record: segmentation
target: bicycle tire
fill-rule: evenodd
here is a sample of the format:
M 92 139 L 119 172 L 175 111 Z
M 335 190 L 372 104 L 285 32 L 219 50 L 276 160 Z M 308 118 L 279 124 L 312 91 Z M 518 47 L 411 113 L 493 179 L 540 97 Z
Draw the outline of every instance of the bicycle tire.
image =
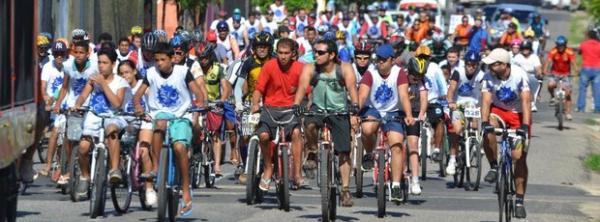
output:
M 58 146 L 57 144 L 57 149 L 60 149 L 60 174 L 64 174 L 64 173 L 69 171 L 68 157 L 67 156 L 65 148 L 62 145 Z M 70 189 L 68 185 L 69 184 L 65 184 L 60 186 L 61 188 L 61 194 L 65 195 L 70 193 Z
M 558 129 L 562 131 L 564 128 L 564 103 L 561 101 L 560 100 L 557 104 L 556 109 L 556 116 L 558 120 Z
M 40 163 L 44 164 L 47 163 L 48 142 L 48 138 L 45 137 L 45 135 L 38 141 L 37 148 L 36 146 L 38 156 Z M 59 147 L 57 144 L 57 148 Z
M 444 128 L 443 133 L 444 133 L 442 141 L 442 147 L 440 151 L 439 172 L 439 176 L 443 178 L 444 177 L 446 176 L 445 169 L 448 163 L 448 158 L 449 146 L 446 127 L 444 125 Z
M 289 151 L 289 147 L 285 146 L 285 147 L 281 149 L 281 156 L 282 162 L 281 164 L 282 168 L 281 170 L 282 174 L 280 178 L 281 182 L 281 206 L 280 206 L 284 211 L 289 212 L 290 208 L 290 195 L 289 191 L 290 185 L 289 172 L 290 166 Z
M 362 164 L 363 152 L 362 141 L 358 140 L 355 148 L 356 150 L 356 165 L 354 168 L 354 175 L 355 179 L 356 191 L 355 195 L 358 199 L 363 197 L 363 191 L 364 173 L 362 170 Z
M 120 162 L 121 166 L 119 167 L 121 171 L 123 180 L 118 184 L 114 184 L 110 186 L 111 193 L 111 197 L 113 205 L 115 209 L 118 213 L 126 213 L 130 206 L 133 193 L 133 180 L 130 173 L 132 168 L 131 165 L 132 161 L 129 154 L 124 154 L 120 156 Z M 118 192 L 125 190 L 127 192 L 123 198 L 119 198 Z
M 453 181 L 455 188 L 459 188 L 464 186 L 463 181 L 464 177 L 464 173 L 466 166 L 465 161 L 466 163 L 466 157 L 464 152 L 466 149 L 464 144 L 461 144 L 459 147 L 460 150 L 456 156 L 456 160 L 455 164 L 456 168 L 455 169 L 455 173 L 453 176 Z
M 330 204 L 329 202 L 330 208 L 330 215 L 329 213 L 330 218 L 328 218 L 332 221 L 335 221 L 337 216 L 336 212 L 337 208 L 337 202 L 336 204 L 337 196 L 337 188 L 335 187 L 330 187 Z
M 210 188 L 214 187 L 216 178 L 215 179 L 214 163 L 215 165 L 214 157 L 213 144 L 212 140 L 208 139 L 207 141 L 203 142 L 203 151 L 206 154 L 202 156 L 205 158 L 205 163 L 203 167 L 203 173 L 205 185 L 206 188 Z
M 469 186 L 472 191 L 478 191 L 480 183 L 482 171 L 481 166 L 482 159 L 481 148 L 479 142 L 477 142 L 475 137 L 472 137 L 470 141 L 471 141 L 470 157 L 471 161 L 471 166 L 467 168 L 467 182 Z
M 322 221 L 326 222 L 330 221 L 331 215 L 331 205 L 330 199 L 336 197 L 331 196 L 330 188 L 331 186 L 331 178 L 332 180 L 331 171 L 331 154 L 328 149 L 327 145 L 321 144 L 319 146 L 319 163 L 320 161 L 319 175 L 321 183 L 320 182 L 321 203 L 322 217 Z
M 257 173 L 258 165 L 257 167 L 258 157 L 258 149 L 260 148 L 258 145 L 258 139 L 253 139 L 251 138 L 248 145 L 248 167 L 246 187 L 246 201 L 247 205 L 251 205 L 255 203 L 255 197 L 259 191 L 258 186 L 260 182 L 260 178 Z
M 77 191 L 76 193 L 76 188 L 78 185 L 80 179 L 80 175 L 78 162 L 78 158 L 77 154 L 78 152 L 78 146 L 72 146 L 71 155 L 69 165 L 70 178 L 68 184 L 68 189 L 70 189 L 70 198 L 72 202 L 78 202 Z
M 507 197 L 507 202 L 506 221 L 509 222 L 511 221 L 514 214 L 515 203 L 513 197 L 515 191 L 514 182 L 514 176 L 512 171 L 512 167 L 510 167 L 509 170 L 508 178 L 507 183 L 507 192 L 508 190 Z
M 157 185 L 158 193 L 158 207 L 157 211 L 158 221 L 164 221 L 166 217 L 167 209 L 167 197 L 168 199 L 167 183 L 168 163 L 168 158 L 169 152 L 168 148 L 163 147 L 160 152 L 159 164 Z
M 173 179 L 178 185 L 171 187 L 167 189 L 168 199 L 167 197 L 168 204 L 167 208 L 168 207 L 167 211 L 168 215 L 168 221 L 171 222 L 175 222 L 178 215 L 179 214 L 178 209 L 180 201 L 180 185 L 181 183 L 178 171 L 174 170 L 174 175 Z M 175 168 L 176 169 L 176 166 L 172 166 Z
M 497 182 L 498 194 L 499 216 L 499 221 L 503 221 L 503 218 L 506 218 L 507 221 L 511 220 L 505 217 L 509 217 L 506 215 L 507 209 L 507 185 L 506 176 L 504 173 L 503 167 L 504 161 L 504 157 L 502 157 L 500 162 L 499 163 L 499 169 L 500 167 L 499 174 L 499 178 Z
M 99 149 L 97 148 L 95 172 L 93 172 L 95 175 L 92 184 L 90 203 L 90 218 L 96 218 L 104 213 L 104 209 L 106 194 L 107 166 L 106 168 L 107 160 L 107 155 L 105 149 Z
M 152 206 L 150 205 L 146 205 L 146 200 L 145 189 L 146 191 L 145 185 L 141 185 L 143 186 L 139 189 L 138 188 L 138 193 L 140 201 L 141 208 L 146 211 L 148 211 L 152 210 Z
M 377 215 L 379 218 L 383 218 L 385 216 L 386 212 L 386 192 L 385 169 L 385 152 L 384 150 L 380 150 L 378 154 L 377 185 L 377 200 L 378 208 Z
M 420 139 L 421 153 L 420 157 L 421 169 L 421 181 L 425 181 L 427 177 L 427 162 L 428 158 L 427 147 L 428 147 L 427 140 L 427 135 L 428 137 L 427 131 L 423 129 L 422 131 L 421 129 Z

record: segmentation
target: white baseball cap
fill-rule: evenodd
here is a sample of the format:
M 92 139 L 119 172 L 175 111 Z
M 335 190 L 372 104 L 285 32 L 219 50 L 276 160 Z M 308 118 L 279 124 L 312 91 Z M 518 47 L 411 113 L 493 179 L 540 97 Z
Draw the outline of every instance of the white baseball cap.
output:
M 489 55 L 482 59 L 482 60 L 484 63 L 489 65 L 495 63 L 495 62 L 510 63 L 511 58 L 510 53 L 506 50 L 502 48 L 497 48 L 493 50 L 492 50 Z

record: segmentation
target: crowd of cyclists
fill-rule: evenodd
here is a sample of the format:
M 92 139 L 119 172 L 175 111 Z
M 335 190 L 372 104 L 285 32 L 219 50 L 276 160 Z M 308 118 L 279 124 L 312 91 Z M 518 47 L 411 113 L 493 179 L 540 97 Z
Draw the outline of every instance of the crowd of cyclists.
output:
M 141 150 L 142 178 L 155 178 L 159 169 L 160 150 L 166 133 L 170 136 L 178 172 L 181 176 L 183 201 L 179 209 L 180 215 L 190 215 L 192 207 L 190 155 L 200 140 L 200 133 L 204 127 L 213 132 L 214 175 L 221 178 L 225 143 L 230 142 L 230 163 L 240 170 L 237 180 L 246 184 L 245 170 L 248 136 L 239 135 L 244 110 L 261 116 L 253 134 L 259 137 L 263 168 L 259 188 L 264 192 L 269 191 L 274 172 L 272 142 L 278 135 L 276 129 L 284 120 L 293 158 L 290 177 L 292 190 L 308 186 L 306 169 L 316 169 L 318 130 L 325 122 L 334 132 L 331 136 L 339 163 L 341 182 L 340 205 L 350 208 L 353 204 L 350 186 L 353 158 L 350 152 L 358 146 L 350 139 L 359 133 L 365 151 L 360 170 L 371 171 L 374 165 L 372 155 L 378 129 L 384 131 L 391 154 L 391 201 L 403 201 L 400 185 L 404 177 L 411 177 L 410 195 L 420 195 L 418 142 L 423 122 L 428 121 L 434 129 L 432 144 L 434 160 L 440 160 L 442 155 L 449 156 L 445 172 L 448 176 L 456 173 L 456 158 L 465 125 L 463 107 L 474 106 L 480 109 L 480 122 L 475 126 L 484 132 L 482 143 L 490 168 L 483 180 L 494 184 L 498 175 L 497 146 L 495 128 L 513 128 L 524 141 L 531 136 L 532 112 L 536 112 L 543 76 L 549 79 L 548 90 L 553 102 L 558 79 L 566 82 L 566 118 L 571 120 L 569 76 L 576 72 L 575 55 L 564 36 L 555 37 L 555 46 L 545 51 L 548 31 L 539 14 L 532 15 L 527 28 L 511 14 L 511 9 L 504 9 L 498 23 L 506 27 L 503 31 L 493 30 L 479 10 L 471 16 L 461 8 L 457 11 L 464 16 L 452 35 L 446 35 L 443 28 L 435 26 L 434 11 L 412 7 L 406 16 L 389 17 L 384 5 L 365 12 L 350 11 L 334 13 L 331 9 L 318 14 L 305 10 L 289 11 L 277 0 L 263 13 L 253 10 L 246 19 L 237 8 L 229 18 L 223 10 L 207 30 L 188 31 L 181 27 L 174 33 L 157 30 L 145 32 L 138 26 L 132 27 L 130 35 L 114 41 L 107 32 L 100 35 L 95 45 L 86 30 L 74 29 L 69 40 L 42 33 L 37 38 L 46 111 L 53 113 L 46 165 L 37 174 L 50 177 L 60 129 L 65 124 L 67 111 L 89 110 L 82 124 L 68 127 L 81 128 L 81 139 L 74 145 L 63 143 L 67 158 L 76 151 L 81 172 L 77 178 L 64 171 L 54 181 L 64 185 L 75 179 L 80 180 L 75 188 L 78 200 L 87 199 L 90 181 L 89 153 L 100 128 L 105 128 L 105 143 L 109 153 L 108 176 L 110 183 L 118 183 L 124 179 L 119 169 L 120 137 L 130 122 L 119 113 L 131 113 L 144 118 L 137 139 Z M 515 217 L 526 218 L 524 202 L 528 173 L 526 160 L 528 143 L 514 148 L 516 195 Z M 144 184 L 145 205 L 157 205 L 157 196 L 152 179 Z M 323 117 L 302 115 L 306 112 L 347 114 Z M 443 141 L 446 137 L 450 142 L 449 153 L 445 154 Z M 206 113 L 188 112 L 192 108 L 212 110 Z M 402 173 L 408 164 L 412 175 Z M 596 38 L 598 33 L 592 30 L 589 34 Z

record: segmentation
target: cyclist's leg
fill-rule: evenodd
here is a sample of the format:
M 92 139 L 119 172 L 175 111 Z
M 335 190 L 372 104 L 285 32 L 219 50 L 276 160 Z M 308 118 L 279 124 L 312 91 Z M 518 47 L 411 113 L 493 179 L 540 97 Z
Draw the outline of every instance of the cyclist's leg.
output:
M 490 166 L 490 170 L 487 174 L 484 179 L 486 182 L 491 183 L 495 182 L 497 176 L 496 169 L 498 164 L 497 159 L 497 139 L 494 131 L 483 135 L 483 146 L 486 157 Z M 500 127 L 497 119 L 491 116 L 490 115 L 489 121 L 490 125 L 491 125 L 495 128 Z M 500 110 L 494 107 L 492 107 L 490 112 L 499 116 L 502 117 L 499 113 Z
M 255 133 L 259 138 L 259 143 L 261 151 L 263 167 L 263 172 L 261 180 L 261 189 L 265 190 L 268 189 L 269 184 L 271 180 L 273 172 L 273 152 L 274 148 L 272 148 L 273 144 L 272 145 L 271 139 L 275 137 L 274 132 L 275 134 L 276 124 L 272 122 L 272 121 L 265 109 L 269 109 L 263 107 L 263 112 L 261 110 L 260 121 L 256 130 L 255 129 Z
M 402 123 L 396 122 L 388 122 L 382 126 L 384 131 L 387 132 L 388 140 L 392 156 L 391 160 L 392 186 L 398 185 L 402 179 L 405 157 L 404 144 L 403 146 L 404 136 L 405 132 Z
M 120 140 L 119 135 L 122 129 L 126 127 L 127 123 L 123 119 L 117 118 L 113 118 L 106 121 L 107 125 L 108 124 L 105 128 L 106 136 L 105 138 L 109 153 L 109 158 L 110 162 L 109 169 L 110 167 L 109 173 L 109 177 L 111 182 L 116 183 L 120 182 L 122 179 L 122 175 L 119 169 L 120 155 Z
M 421 121 L 417 121 L 411 126 L 406 126 L 407 143 L 409 151 L 409 156 L 408 158 L 410 162 L 411 168 L 411 173 L 414 181 L 415 177 L 418 181 L 418 175 L 420 171 L 419 168 L 419 161 L 418 140 L 420 135 L 421 125 Z M 418 113 L 413 113 L 413 116 L 418 116 Z
M 57 146 L 58 134 L 58 127 L 52 127 L 50 136 L 48 139 L 48 147 L 46 161 L 46 165 L 44 169 L 46 173 L 49 172 L 52 165 L 53 157 L 54 157 Z M 67 157 L 62 157 L 61 155 L 61 158 L 69 158 Z
M 456 156 L 458 152 L 458 149 L 460 140 L 460 136 L 463 130 L 462 128 L 463 128 L 462 124 L 463 124 L 462 112 L 458 111 L 454 111 L 452 117 L 452 124 L 453 132 L 449 133 L 450 148 L 449 155 L 450 156 L 448 165 L 446 168 L 446 173 L 450 175 L 454 175 L 456 170 L 456 167 L 454 163 L 456 163 Z
M 298 123 L 293 129 L 291 135 L 292 148 L 293 162 L 293 178 L 295 178 L 295 181 L 298 185 L 302 185 L 303 181 L 301 170 L 302 166 L 302 161 L 303 141 L 301 133 Z
M 550 94 L 552 100 L 553 100 L 555 95 L 554 94 L 554 90 L 557 86 L 557 82 L 555 77 L 554 75 L 550 75 L 548 79 L 548 91 Z
M 316 158 L 317 144 L 318 140 L 317 129 L 321 128 L 323 124 L 323 118 L 316 116 L 312 116 L 306 117 L 304 119 L 305 126 L 304 131 L 304 135 L 306 140 L 305 145 L 305 150 L 307 158 L 305 166 L 307 170 L 312 170 L 317 167 Z M 316 111 L 315 109 L 311 109 L 311 111 Z
M 213 143 L 213 155 L 215 164 L 214 165 L 215 170 L 216 174 L 221 174 L 221 164 L 222 148 L 221 143 L 222 145 L 221 135 L 221 131 L 219 130 L 217 130 L 213 135 L 212 139 Z
M 153 125 L 152 146 L 152 153 L 153 167 L 152 171 L 157 172 L 158 172 L 159 162 L 160 156 L 160 152 L 162 148 L 165 134 L 165 131 L 167 127 L 167 121 L 161 120 L 157 120 Z
M 142 128 L 139 133 L 139 138 L 138 136 L 139 143 L 140 155 L 139 160 L 142 164 L 142 170 L 143 174 L 149 175 L 152 170 L 153 165 L 152 162 L 152 158 L 157 158 L 155 157 L 151 157 L 151 146 L 152 136 L 153 134 L 152 129 L 144 129 L 142 125 Z M 146 189 L 152 189 L 153 185 L 152 186 L 152 182 L 147 182 L 145 183 Z
M 570 81 L 571 81 L 569 77 L 564 77 L 563 86 L 562 85 L 564 92 L 565 90 L 565 113 L 567 114 L 571 114 L 572 112 L 572 106 L 571 91 L 572 93 L 571 85 Z
M 366 153 L 371 153 L 375 145 L 377 131 L 379 127 L 379 123 L 375 122 L 363 122 L 361 125 L 362 135 L 361 137 L 363 146 Z M 368 108 L 367 112 L 361 118 L 375 120 L 381 118 L 377 110 L 372 108 Z
M 169 130 L 169 134 L 172 139 L 173 143 L 173 148 L 175 152 L 176 159 L 180 174 L 181 178 L 181 185 L 182 187 L 184 204 L 187 206 L 191 201 L 191 194 L 189 188 L 189 159 L 187 149 L 190 147 L 192 139 L 192 131 L 190 122 L 187 120 L 176 120 L 170 123 Z
M 226 131 L 225 132 L 225 136 L 228 136 L 231 149 L 230 156 L 230 161 L 235 165 L 239 164 L 241 159 L 239 151 L 237 145 L 237 135 L 236 126 L 238 126 L 236 113 L 233 106 L 229 103 L 224 103 L 224 113 L 225 127 Z
M 85 117 L 83 125 L 82 137 L 80 141 L 78 153 L 78 160 L 81 173 L 81 179 L 90 178 L 89 155 L 90 147 L 93 142 L 93 137 L 99 137 L 98 133 L 102 126 L 102 119 L 90 112 L 88 112 Z

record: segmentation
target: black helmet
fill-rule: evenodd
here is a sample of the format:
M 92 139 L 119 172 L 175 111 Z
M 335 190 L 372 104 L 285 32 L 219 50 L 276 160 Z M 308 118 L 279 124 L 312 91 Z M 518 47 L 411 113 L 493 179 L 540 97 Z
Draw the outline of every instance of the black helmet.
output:
M 150 32 L 148 32 L 144 34 L 142 44 L 143 49 L 149 50 L 153 50 L 156 45 L 157 41 L 158 43 L 158 38 L 152 33 Z
M 429 62 L 427 59 L 423 59 L 415 57 L 413 57 L 409 59 L 408 66 L 408 71 L 409 75 L 412 75 L 420 77 L 426 76 L 425 75 L 428 69 Z
M 274 38 L 269 32 L 263 31 L 256 35 L 253 43 L 253 47 L 256 47 L 261 45 L 265 45 L 271 47 L 273 46 L 274 42 Z

